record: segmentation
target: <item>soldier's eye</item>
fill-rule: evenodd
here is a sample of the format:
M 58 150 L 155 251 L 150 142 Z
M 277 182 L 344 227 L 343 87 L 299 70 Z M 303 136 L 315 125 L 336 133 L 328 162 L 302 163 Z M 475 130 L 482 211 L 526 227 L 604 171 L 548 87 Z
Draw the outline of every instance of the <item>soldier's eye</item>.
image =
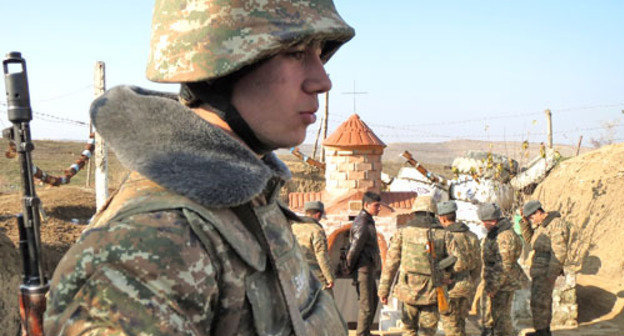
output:
M 287 52 L 287 56 L 288 56 L 297 60 L 303 60 L 305 56 L 305 51 L 303 50 L 297 50 L 293 51 Z

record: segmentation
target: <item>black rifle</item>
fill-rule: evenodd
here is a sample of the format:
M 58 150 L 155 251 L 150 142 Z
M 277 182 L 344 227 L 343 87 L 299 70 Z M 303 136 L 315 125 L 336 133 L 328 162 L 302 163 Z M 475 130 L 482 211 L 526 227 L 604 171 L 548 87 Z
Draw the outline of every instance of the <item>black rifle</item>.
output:
M 20 287 L 19 299 L 22 336 L 43 336 L 43 316 L 46 306 L 45 295 L 49 289 L 49 285 L 42 268 L 40 232 L 40 200 L 36 195 L 33 177 L 33 166 L 31 152 L 34 148 L 31 139 L 29 123 L 32 119 L 26 68 L 26 63 L 19 52 L 10 52 L 3 61 L 8 117 L 13 126 L 3 131 L 3 136 L 10 139 L 14 143 L 19 155 L 21 176 L 23 189 L 23 213 L 17 215 L 17 221 L 19 232 L 19 248 L 22 256 L 23 270 L 22 283 Z

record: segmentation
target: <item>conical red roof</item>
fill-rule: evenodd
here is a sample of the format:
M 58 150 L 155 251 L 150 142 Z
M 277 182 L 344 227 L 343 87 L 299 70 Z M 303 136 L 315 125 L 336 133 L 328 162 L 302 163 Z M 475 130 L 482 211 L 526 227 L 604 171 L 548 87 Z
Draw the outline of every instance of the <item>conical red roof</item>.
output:
M 323 142 L 324 146 L 355 147 L 365 146 L 368 147 L 386 147 L 386 144 L 376 136 L 372 130 L 363 122 L 357 114 L 353 114 L 344 122 L 328 137 Z

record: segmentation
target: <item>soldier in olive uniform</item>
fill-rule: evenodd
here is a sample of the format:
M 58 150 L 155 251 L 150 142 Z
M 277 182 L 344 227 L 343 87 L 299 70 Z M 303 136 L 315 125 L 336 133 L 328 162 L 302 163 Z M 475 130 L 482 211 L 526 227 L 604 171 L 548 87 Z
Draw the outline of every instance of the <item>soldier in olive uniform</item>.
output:
M 272 150 L 292 147 L 304 141 L 307 127 L 315 121 L 319 95 L 332 87 L 323 65 L 333 53 L 355 33 L 339 16 L 331 0 L 222 1 L 156 0 L 153 15 L 151 48 L 146 77 L 156 82 L 181 83 L 180 94 L 167 94 L 131 86 L 115 87 L 93 102 L 90 113 L 94 126 L 132 173 L 106 207 L 102 210 L 64 257 L 53 275 L 45 322 L 45 335 L 283 335 L 347 335 L 346 325 L 333 300 L 310 271 L 290 229 L 287 212 L 278 205 L 279 190 L 291 174 Z
M 559 212 L 555 211 L 548 212 L 544 211 L 540 202 L 535 199 L 526 203 L 523 208 L 523 220 L 521 226 L 523 238 L 530 245 L 531 253 L 531 261 L 530 274 L 532 282 L 531 287 L 531 310 L 535 332 L 526 333 L 530 336 L 551 336 L 550 325 L 552 317 L 552 295 L 557 277 L 563 274 L 563 267 L 566 260 L 568 251 L 569 233 L 570 224 L 564 221 Z
M 335 279 L 331 268 L 329 258 L 327 252 L 327 242 L 325 232 L 319 221 L 324 214 L 324 204 L 318 201 L 304 203 L 304 209 L 306 216 L 300 217 L 302 221 L 293 223 L 292 227 L 293 233 L 302 249 L 303 254 L 313 273 L 320 281 L 324 286 L 325 289 L 332 289 Z
M 500 207 L 493 203 L 480 205 L 477 214 L 488 232 L 482 243 L 482 256 L 483 266 L 482 279 L 484 286 L 484 309 L 482 318 L 483 328 L 482 336 L 511 336 L 516 335 L 511 316 L 511 308 L 515 290 L 520 289 L 528 283 L 528 279 L 518 262 L 523 250 L 523 245 L 520 237 L 516 234 L 510 221 L 502 215 Z
M 439 316 L 436 297 L 435 287 L 433 286 L 430 257 L 427 251 L 430 237 L 433 237 L 436 250 L 437 263 L 444 255 L 444 230 L 437 222 L 435 216 L 436 209 L 433 199 L 429 196 L 418 196 L 413 206 L 414 218 L 396 232 L 392 239 L 387 254 L 380 281 L 378 294 L 382 304 L 387 304 L 390 287 L 398 271 L 393 293 L 402 304 L 402 320 L 404 324 L 403 336 L 414 336 L 418 335 L 431 336 L 436 333 Z
M 437 208 L 439 221 L 446 231 L 445 238 L 445 244 L 448 255 L 456 258 L 456 261 L 450 270 L 451 284 L 449 287 L 449 295 L 450 299 L 449 304 L 450 308 L 448 313 L 441 316 L 445 333 L 448 336 L 466 336 L 465 326 L 473 296 L 474 296 L 481 270 L 480 242 L 477 236 L 469 230 L 468 226 L 463 223 L 456 221 L 456 214 L 457 206 L 454 201 L 439 202 Z

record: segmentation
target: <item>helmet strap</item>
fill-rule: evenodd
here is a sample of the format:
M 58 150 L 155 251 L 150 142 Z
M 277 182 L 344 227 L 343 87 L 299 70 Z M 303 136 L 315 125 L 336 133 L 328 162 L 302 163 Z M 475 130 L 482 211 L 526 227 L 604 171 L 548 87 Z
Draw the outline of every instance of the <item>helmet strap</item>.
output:
M 266 144 L 259 140 L 249 125 L 240 114 L 236 107 L 231 104 L 231 86 L 224 82 L 218 80 L 215 82 L 197 82 L 181 83 L 180 98 L 188 107 L 196 107 L 205 104 L 211 107 L 212 111 L 225 121 L 230 127 L 234 133 L 244 141 L 251 150 L 260 155 L 268 153 L 278 148 Z

